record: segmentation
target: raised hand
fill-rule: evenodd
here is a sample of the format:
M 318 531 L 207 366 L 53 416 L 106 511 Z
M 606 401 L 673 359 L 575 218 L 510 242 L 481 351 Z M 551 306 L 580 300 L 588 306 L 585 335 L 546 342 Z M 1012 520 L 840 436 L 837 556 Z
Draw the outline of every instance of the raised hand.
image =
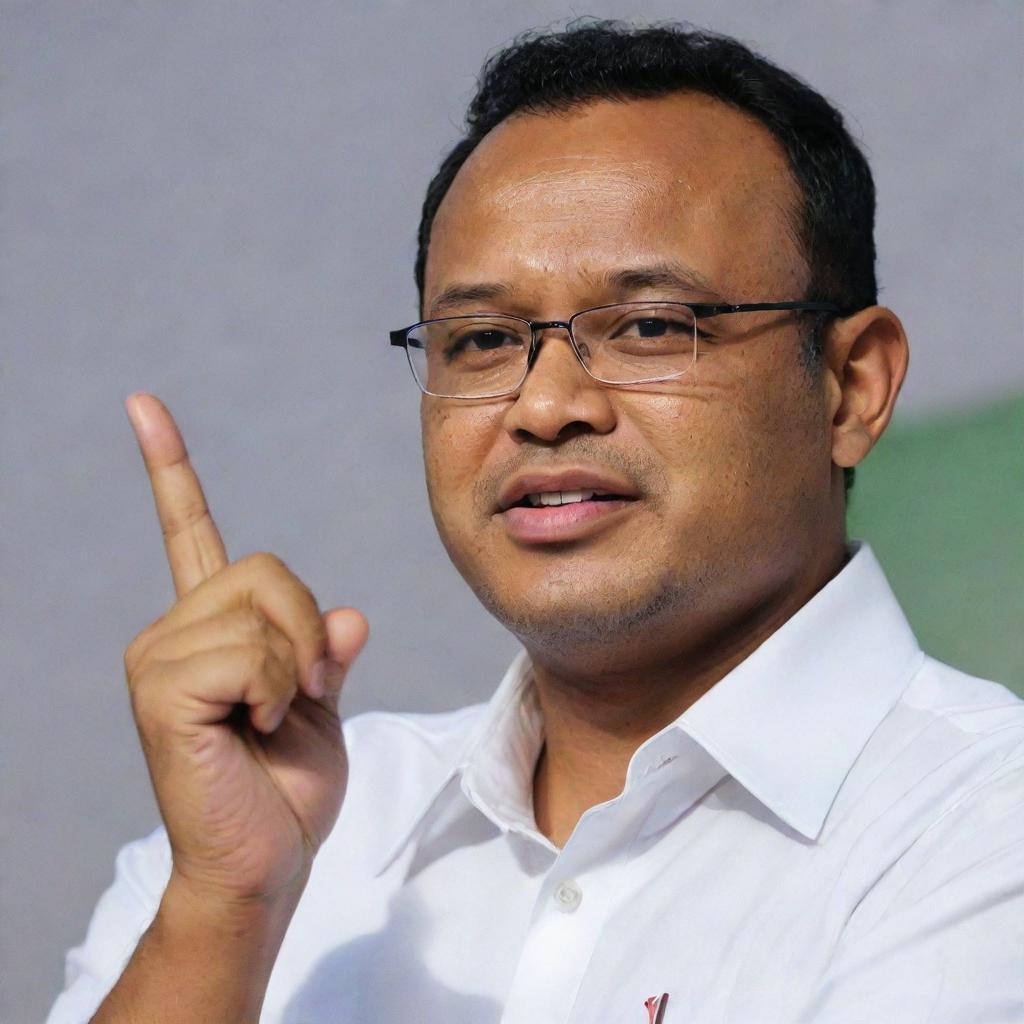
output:
M 274 555 L 258 552 L 231 563 L 174 419 L 156 396 L 140 393 L 125 402 L 148 471 L 177 598 L 170 609 L 138 634 L 125 651 L 124 661 L 135 720 L 173 855 L 172 881 L 205 900 L 245 903 L 303 887 L 316 851 L 336 821 L 345 789 L 347 768 L 337 705 L 344 674 L 366 641 L 368 626 L 361 612 L 341 607 L 322 614 L 311 591 Z

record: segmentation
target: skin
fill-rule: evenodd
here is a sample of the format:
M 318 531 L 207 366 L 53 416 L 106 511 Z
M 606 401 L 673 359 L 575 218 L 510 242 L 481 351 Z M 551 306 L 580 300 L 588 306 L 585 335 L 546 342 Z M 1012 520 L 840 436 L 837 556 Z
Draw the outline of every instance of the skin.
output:
M 139 393 L 125 402 L 151 484 L 176 599 L 170 609 L 139 633 L 125 651 L 125 672 L 135 721 L 171 849 L 172 867 L 157 913 L 118 980 L 93 1017 L 94 1024 L 132 1024 L 145 1020 L 176 1024 L 258 1020 L 271 969 L 319 847 L 337 819 L 347 780 L 347 762 L 338 712 L 339 693 L 347 669 L 367 640 L 367 623 L 359 611 L 344 607 L 322 612 L 310 590 L 276 556 L 263 551 L 231 561 L 171 412 L 155 396 Z
M 835 325 L 828 338 L 826 368 L 812 381 L 800 369 L 796 324 L 785 315 L 755 314 L 730 329 L 684 379 L 643 388 L 608 388 L 589 377 L 554 331 L 518 394 L 490 401 L 423 400 L 423 439 L 429 494 L 440 534 L 455 563 L 487 607 L 521 637 L 532 657 L 547 739 L 533 778 L 537 827 L 561 846 L 586 808 L 617 795 L 636 747 L 683 711 L 804 603 L 842 565 L 844 534 L 843 466 L 859 463 L 887 425 L 907 364 L 906 336 L 891 311 L 873 306 Z M 155 917 L 93 1020 L 97 1023 L 258 1021 L 270 972 L 320 844 L 335 824 L 348 776 L 337 702 L 344 675 L 367 640 L 367 620 L 351 607 L 321 611 L 311 591 L 276 557 L 263 551 L 231 562 L 174 418 L 157 397 L 141 393 L 125 403 L 150 480 L 176 595 L 173 606 L 138 635 L 124 652 L 132 710 L 172 852 L 171 875 Z M 586 306 L 655 296 L 609 289 L 608 274 L 666 260 L 683 261 L 703 277 L 703 299 L 764 301 L 800 297 L 808 274 L 788 229 L 797 196 L 772 136 L 751 120 L 712 100 L 677 96 L 653 101 L 591 104 L 569 115 L 514 117 L 490 134 L 461 171 L 438 213 L 427 265 L 426 303 L 457 284 L 505 281 L 500 311 L 542 319 L 563 319 Z M 530 467 L 567 469 L 581 464 L 615 470 L 639 497 L 572 542 L 540 543 L 514 538 L 494 506 L 511 473 Z
M 906 371 L 909 350 L 901 324 L 891 310 L 875 305 L 834 323 L 827 335 L 824 367 L 810 377 L 800 362 L 800 319 L 788 313 L 758 312 L 719 318 L 717 343 L 683 379 L 639 388 L 606 387 L 587 376 L 560 330 L 549 331 L 523 387 L 511 397 L 470 402 L 423 396 L 421 415 L 428 492 L 439 533 L 454 563 L 487 608 L 523 641 L 530 655 L 547 738 L 533 779 L 537 826 L 557 845 L 564 844 L 584 810 L 621 792 L 629 759 L 641 743 L 672 721 L 781 625 L 843 566 L 846 536 L 842 467 L 858 464 L 885 429 Z M 423 317 L 485 311 L 549 321 L 601 303 L 653 298 L 751 302 L 807 298 L 808 268 L 791 227 L 800 197 L 779 144 L 758 121 L 708 96 L 677 94 L 652 100 L 590 102 L 567 113 L 515 115 L 488 134 L 461 169 L 437 212 L 426 264 Z M 524 544 L 495 512 L 499 490 L 516 471 L 580 466 L 611 469 L 634 485 L 640 496 L 625 512 L 579 541 Z M 608 286 L 609 274 L 670 261 L 691 268 L 700 285 L 622 290 Z M 503 283 L 502 293 L 438 306 L 437 298 L 454 286 Z

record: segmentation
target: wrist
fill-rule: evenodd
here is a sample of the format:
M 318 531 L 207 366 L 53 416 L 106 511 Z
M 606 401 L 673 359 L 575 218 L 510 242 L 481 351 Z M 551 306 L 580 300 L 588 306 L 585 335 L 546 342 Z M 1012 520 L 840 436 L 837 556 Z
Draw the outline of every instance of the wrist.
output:
M 251 993 L 260 993 L 261 1000 L 282 943 L 304 887 L 304 883 L 257 897 L 245 896 L 196 885 L 172 872 L 154 922 L 154 937 L 164 948 L 184 951 L 189 958 L 202 949 L 202 960 L 216 962 L 220 971 L 235 979 L 247 979 L 246 988 Z
M 284 861 L 274 866 L 259 864 L 254 871 L 246 863 L 247 858 L 242 854 L 206 853 L 199 857 L 180 848 L 171 841 L 171 869 L 167 887 L 185 902 L 229 913 L 237 911 L 243 915 L 263 907 L 269 909 L 298 899 L 308 881 L 316 851 L 304 844 Z
M 244 894 L 201 882 L 172 869 L 158 912 L 168 920 L 186 926 L 207 927 L 216 932 L 242 935 L 254 929 L 259 932 L 280 931 L 282 938 L 303 891 L 309 874 L 308 870 L 285 886 L 271 892 L 255 894 Z

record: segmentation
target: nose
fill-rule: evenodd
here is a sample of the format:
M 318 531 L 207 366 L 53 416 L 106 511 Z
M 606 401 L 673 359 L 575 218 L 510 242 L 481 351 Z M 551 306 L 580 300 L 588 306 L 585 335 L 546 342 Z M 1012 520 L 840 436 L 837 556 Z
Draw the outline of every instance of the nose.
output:
M 505 427 L 516 440 L 537 440 L 551 444 L 578 433 L 609 433 L 616 425 L 616 415 L 609 389 L 589 375 L 574 352 L 565 326 L 545 325 L 538 333 L 536 355 L 517 396 L 506 415 Z

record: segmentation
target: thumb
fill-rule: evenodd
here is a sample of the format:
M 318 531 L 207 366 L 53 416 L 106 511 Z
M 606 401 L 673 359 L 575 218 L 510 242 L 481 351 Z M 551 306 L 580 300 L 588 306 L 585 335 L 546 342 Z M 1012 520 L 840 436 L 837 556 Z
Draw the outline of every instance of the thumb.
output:
M 322 617 L 327 633 L 327 656 L 338 665 L 331 667 L 327 673 L 326 686 L 328 692 L 337 695 L 349 668 L 365 645 L 368 637 L 369 625 L 364 615 L 353 607 L 338 607 L 323 613 Z

